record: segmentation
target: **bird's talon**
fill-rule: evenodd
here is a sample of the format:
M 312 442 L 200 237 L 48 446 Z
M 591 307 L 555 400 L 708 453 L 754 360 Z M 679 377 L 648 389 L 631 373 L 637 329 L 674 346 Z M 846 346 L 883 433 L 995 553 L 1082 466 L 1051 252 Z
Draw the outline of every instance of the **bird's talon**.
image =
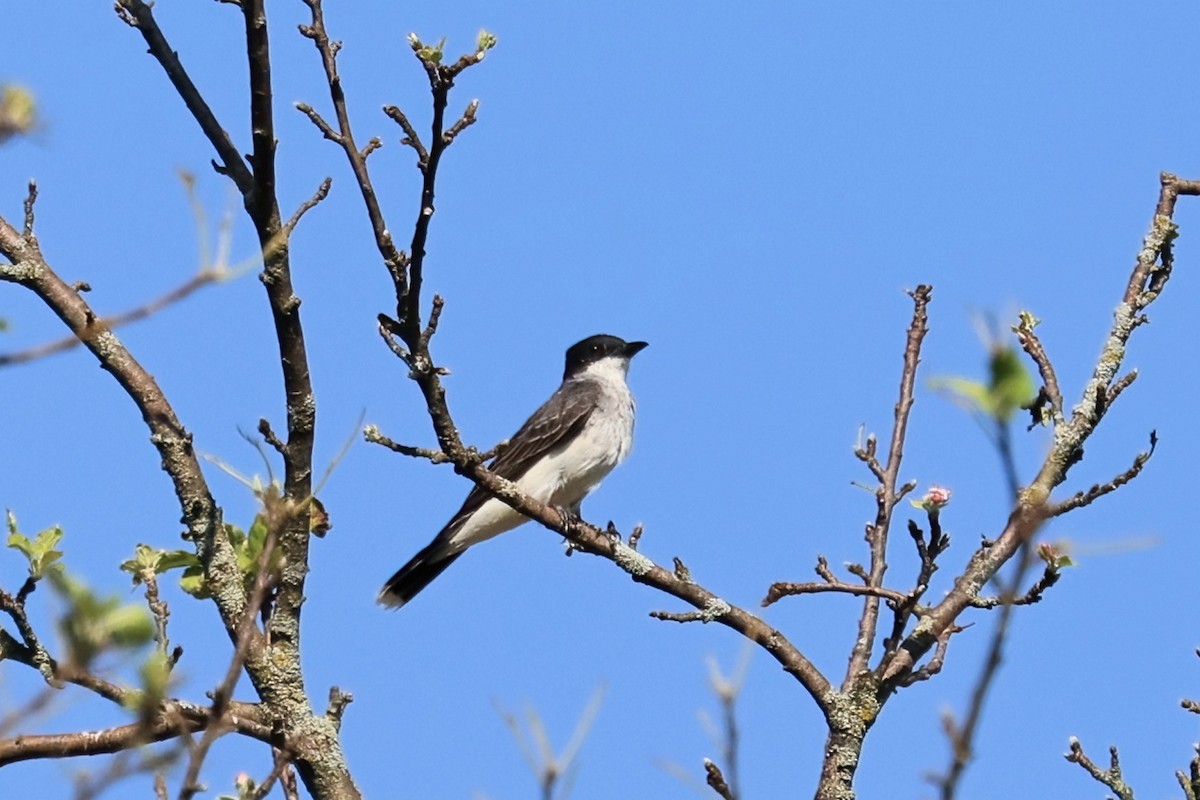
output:
M 562 506 L 557 505 L 553 507 L 558 516 L 563 527 L 568 530 L 572 529 L 582 521 L 578 510 Z

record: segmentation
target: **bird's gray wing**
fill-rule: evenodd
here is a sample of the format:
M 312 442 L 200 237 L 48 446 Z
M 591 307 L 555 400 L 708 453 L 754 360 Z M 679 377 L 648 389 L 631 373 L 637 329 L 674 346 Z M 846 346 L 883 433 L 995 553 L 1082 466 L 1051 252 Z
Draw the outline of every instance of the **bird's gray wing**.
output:
M 518 481 L 532 465 L 564 443 L 569 441 L 583 429 L 599 401 L 600 387 L 592 381 L 573 381 L 560 387 L 517 431 L 489 466 L 493 472 L 511 481 Z M 492 496 L 476 485 L 472 490 L 459 510 L 445 527 L 438 538 L 448 537 Z

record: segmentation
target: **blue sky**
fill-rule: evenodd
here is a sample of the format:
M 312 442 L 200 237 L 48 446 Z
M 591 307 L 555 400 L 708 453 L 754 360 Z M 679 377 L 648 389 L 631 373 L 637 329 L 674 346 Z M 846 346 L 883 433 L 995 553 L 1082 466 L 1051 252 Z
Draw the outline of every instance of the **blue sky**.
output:
M 497 33 L 500 46 L 459 80 L 450 110 L 480 98 L 480 122 L 453 145 L 443 165 L 425 285 L 448 299 L 434 353 L 450 368 L 449 402 L 466 439 L 485 447 L 510 434 L 558 383 L 565 346 L 599 330 L 652 343 L 631 370 L 640 413 L 634 454 L 583 507 L 592 522 L 645 523 L 644 551 L 662 563 L 680 555 L 699 581 L 740 605 L 755 606 L 773 580 L 808 580 L 818 552 L 835 565 L 865 559 L 861 528 L 875 513 L 852 448 L 860 427 L 887 435 L 910 304 L 902 290 L 923 282 L 935 286 L 922 376 L 981 373 L 984 356 L 972 315 L 1033 310 L 1071 404 L 1090 370 L 1152 212 L 1160 169 L 1200 176 L 1196 75 L 1178 49 L 1197 32 L 1200 12 L 1192 3 L 823 4 L 330 3 L 327 11 L 358 136 L 386 140 L 371 162 L 393 232 L 407 241 L 420 190 L 412 155 L 378 107 L 398 103 L 425 129 L 429 88 L 403 37 L 448 38 L 451 54 L 471 47 L 480 26 Z M 715 753 L 695 715 L 716 707 L 705 688 L 705 656 L 733 664 L 742 644 L 728 629 L 656 622 L 646 612 L 680 608 L 593 557 L 564 559 L 556 536 L 529 526 L 473 551 L 398 615 L 374 606 L 376 586 L 438 531 L 468 487 L 453 473 L 357 443 L 322 494 L 335 529 L 315 545 L 304 619 L 307 679 L 318 706 L 332 683 L 356 695 L 342 731 L 353 772 L 369 797 L 529 798 L 536 788 L 494 706 L 536 706 L 561 744 L 599 682 L 608 692 L 582 757 L 574 798 L 694 796 L 654 763 L 671 759 L 701 776 L 700 758 Z M 1198 208 L 1182 200 L 1176 273 L 1128 356 L 1141 373 L 1072 471 L 1071 491 L 1112 477 L 1158 429 L 1161 446 L 1143 477 L 1113 497 L 1056 522 L 1046 536 L 1071 541 L 1079 563 L 1038 607 L 1024 610 L 962 796 L 1101 797 L 1102 789 L 1061 759 L 1073 734 L 1097 757 L 1119 743 L 1128 780 L 1147 797 L 1170 794 L 1200 732 L 1177 700 L 1200 694 L 1195 605 L 1195 423 Z M 0 210 L 15 219 L 29 177 L 40 181 L 39 232 L 45 253 L 64 278 L 89 281 L 97 310 L 116 313 L 184 281 L 198 268 L 197 228 L 175 170 L 191 170 L 211 218 L 231 204 L 230 188 L 208 168 L 210 149 L 137 36 L 103 2 L 62 11 L 54 4 L 25 4 L 0 58 L 0 76 L 34 90 L 45 122 L 34 138 L 0 147 Z M 398 441 L 433 443 L 418 392 L 375 334 L 374 315 L 391 308 L 390 289 L 343 158 L 290 104 L 329 107 L 315 50 L 294 32 L 307 11 L 299 1 L 271 5 L 282 204 L 290 211 L 331 174 L 333 194 L 301 223 L 291 249 L 319 400 L 318 462 L 333 459 L 361 413 Z M 83 352 L 3 371 L 0 500 L 31 530 L 62 523 L 69 566 L 108 592 L 130 591 L 116 565 L 139 543 L 177 544 L 179 511 L 134 407 Z M 161 383 L 201 449 L 250 474 L 263 468 L 238 433 L 265 415 L 282 428 L 282 395 L 265 297 L 250 276 L 208 290 L 120 335 Z M 921 384 L 902 476 L 955 490 L 943 522 L 955 538 L 938 578 L 948 582 L 979 538 L 1001 530 L 1007 506 L 998 462 L 974 421 Z M 990 630 L 985 614 L 953 642 L 942 676 L 895 696 L 868 739 L 858 782 L 861 797 L 933 797 L 921 776 L 948 763 L 939 712 L 962 708 Z M 767 658 L 754 656 L 740 710 L 745 797 L 805 796 L 815 786 L 824 726 L 808 696 Z M 220 4 L 163 0 L 156 11 L 176 50 L 241 148 L 249 148 L 239 17 Z M 840 681 L 858 603 L 828 595 L 779 603 L 764 615 Z M 224 672 L 228 649 L 212 609 L 171 591 L 173 639 L 185 647 L 182 693 L 199 700 Z M 6 351 L 62 334 L 57 321 L 29 295 L 10 286 L 0 293 Z M 0 776 L 11 793 L 67 798 L 72 764 L 16 764 Z M 264 748 L 222 739 L 204 771 L 212 788 L 230 790 L 236 771 L 268 772 Z M 116 724 L 120 713 L 68 692 L 45 731 Z M 208 476 L 230 520 L 250 522 L 254 498 L 213 467 Z M 38 687 L 29 670 L 0 670 L 0 706 L 10 706 Z M 1022 474 L 1029 477 L 1048 443 L 1043 431 L 1017 437 Z M 900 527 L 888 577 L 906 586 L 916 562 Z M 15 554 L 0 557 L 0 586 L 17 586 L 24 569 Z M 250 227 L 236 220 L 234 258 L 253 254 Z M 47 627 L 55 601 L 39 590 L 35 618 Z M 150 796 L 145 780 L 112 795 Z

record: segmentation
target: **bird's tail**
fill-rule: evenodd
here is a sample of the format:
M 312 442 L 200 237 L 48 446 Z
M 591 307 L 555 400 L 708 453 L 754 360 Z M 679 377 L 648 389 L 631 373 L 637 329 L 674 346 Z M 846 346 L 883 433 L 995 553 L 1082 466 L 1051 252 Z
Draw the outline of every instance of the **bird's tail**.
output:
M 454 552 L 447 554 L 445 544 L 439 541 L 434 541 L 419 552 L 387 581 L 379 593 L 376 602 L 391 608 L 400 608 L 415 596 L 452 564 L 464 551 Z

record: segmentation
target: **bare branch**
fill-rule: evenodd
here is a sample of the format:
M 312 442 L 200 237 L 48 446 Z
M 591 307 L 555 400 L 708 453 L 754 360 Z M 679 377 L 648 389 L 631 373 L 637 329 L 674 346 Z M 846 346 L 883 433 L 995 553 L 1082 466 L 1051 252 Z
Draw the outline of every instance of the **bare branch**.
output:
M 910 685 L 930 679 L 941 671 L 944 662 L 950 639 L 953 635 L 966 629 L 956 625 L 947 629 L 939 638 L 934 652 L 929 661 L 919 667 L 907 676 L 903 685 Z
M 999 569 L 1036 533 L 1051 512 L 1050 493 L 1066 479 L 1068 470 L 1077 461 L 1083 444 L 1093 432 L 1104 411 L 1103 398 L 1120 371 L 1129 339 L 1143 310 L 1156 299 L 1169 273 L 1172 256 L 1170 244 L 1178 232 L 1171 217 L 1179 194 L 1200 194 L 1200 182 L 1184 181 L 1164 172 L 1162 178 L 1157 212 L 1135 263 L 1122 302 L 1115 311 L 1113 324 L 1092 374 L 1070 419 L 1055 429 L 1053 445 L 1035 479 L 1022 492 L 1002 532 L 989 545 L 976 551 L 952 590 L 924 618 L 925 624 L 911 633 L 881 673 L 886 692 L 928 652 Z
M 1101 400 L 1103 409 L 1106 411 L 1123 391 L 1129 387 L 1138 378 L 1138 371 L 1134 369 L 1111 384 L 1103 394 Z
M 401 109 L 393 105 L 388 105 L 383 108 L 384 114 L 397 123 L 401 128 L 405 135 L 400 144 L 412 147 L 418 156 L 418 167 L 423 171 L 428 165 L 428 153 L 414 127 Z
M 778 582 L 771 585 L 766 596 L 760 603 L 764 608 L 787 596 L 835 592 L 858 596 L 880 598 L 893 603 L 904 603 L 908 597 L 902 592 L 882 587 L 875 587 L 858 584 L 848 584 L 841 581 L 819 582 L 800 583 Z
M 202 730 L 211 724 L 213 718 L 207 709 L 191 704 L 168 701 L 152 720 L 113 727 L 105 730 L 58 734 L 22 735 L 9 739 L 0 740 L 0 767 L 21 761 L 40 758 L 60 758 L 115 753 L 147 743 L 162 741 Z M 234 728 L 237 732 L 265 742 L 273 741 L 274 736 L 270 725 L 258 719 L 253 706 L 238 704 L 239 711 L 246 710 L 247 716 L 238 715 L 235 719 Z
M 34 630 L 27 617 L 24 600 L 29 593 L 23 590 L 15 597 L 0 589 L 0 610 L 9 615 L 22 639 L 23 644 L 15 641 L 4 631 L 0 628 L 0 660 L 10 658 L 30 664 L 40 672 L 47 683 L 57 688 L 55 672 L 56 665 Z M 35 585 L 31 579 L 26 581 L 25 588 Z
M 637 524 L 630 533 L 627 545 L 631 550 L 636 551 L 643 533 L 643 527 L 641 524 Z
M 472 100 L 468 105 L 459 120 L 454 123 L 448 131 L 442 136 L 447 145 L 451 144 L 456 137 L 477 121 L 476 115 L 478 110 L 479 104 L 479 100 Z
M 336 60 L 341 44 L 329 39 L 325 24 L 321 0 L 304 0 L 311 13 L 311 24 L 299 26 L 300 33 L 314 43 L 323 65 L 337 123 L 337 131 L 306 104 L 297 104 L 297 108 L 307 115 L 321 131 L 324 136 L 339 145 L 346 155 L 363 199 L 380 254 L 399 291 L 406 286 L 405 269 L 408 257 L 397 249 L 385 220 L 365 162 L 371 149 L 360 150 L 355 142 Z
M 712 622 L 732 610 L 729 604 L 719 598 L 714 598 L 704 609 L 694 612 L 685 612 L 681 613 L 661 611 L 653 611 L 649 613 L 652 618 L 683 623 L 697 621 L 704 623 Z
M 1041 600 L 1044 592 L 1056 584 L 1061 576 L 1061 571 L 1052 565 L 1047 565 L 1041 577 L 1023 595 L 1016 597 L 1005 595 L 988 597 L 978 596 L 973 599 L 971 605 L 976 608 L 991 609 L 1001 606 L 1023 606 L 1035 604 Z
M 304 215 L 327 197 L 331 188 L 332 178 L 326 177 L 312 196 L 301 204 L 296 211 L 284 226 L 284 231 L 289 235 L 293 232 Z
M 281 455 L 286 455 L 287 446 L 275 433 L 267 419 L 261 418 L 258 424 L 257 431 L 263 436 L 263 440 Z M 265 453 L 263 454 L 264 461 L 266 459 Z
M 1064 418 L 1063 399 L 1056 373 L 1043 345 L 1034 330 L 1037 322 L 1029 313 L 1022 313 L 1018 324 L 1012 328 L 1019 342 L 1038 368 L 1051 409 L 1052 417 L 1055 425 L 1061 424 Z
M 462 473 L 490 494 L 531 519 L 565 537 L 580 551 L 610 560 L 630 575 L 633 580 L 664 592 L 684 601 L 700 612 L 689 620 L 717 622 L 733 629 L 760 646 L 807 689 L 821 709 L 828 709 L 832 688 L 816 666 L 779 632 L 758 617 L 741 608 L 728 603 L 686 575 L 664 568 L 601 529 L 582 521 L 571 523 L 563 519 L 555 509 L 526 495 L 513 483 L 493 473 L 456 440 L 448 442 L 447 454 Z M 440 409 L 431 406 L 431 414 L 446 414 L 444 398 L 440 398 Z M 675 616 L 668 611 L 656 618 L 674 620 Z
M 23 204 L 23 229 L 22 236 L 31 243 L 33 247 L 37 246 L 34 232 L 35 222 L 35 206 L 38 195 L 36 182 L 31 180 L 28 184 L 27 194 Z
M 185 299 L 201 288 L 224 279 L 228 273 L 218 270 L 205 268 L 180 286 L 151 301 L 119 314 L 95 319 L 89 329 L 92 334 L 96 335 L 146 318 L 168 307 Z M 10 353 L 0 353 L 0 367 L 29 362 L 72 349 L 84 341 L 77 336 L 72 335 L 23 350 Z
M 737 800 L 726 781 L 720 769 L 714 762 L 709 759 L 705 759 L 704 764 L 706 775 L 706 783 L 724 800 Z
M 877 507 L 875 521 L 868 529 L 866 537 L 870 551 L 870 564 L 864 580 L 868 587 L 880 589 L 887 566 L 886 555 L 888 538 L 894 507 L 906 493 L 906 489 L 897 487 L 910 412 L 914 401 L 914 389 L 922 344 L 928 328 L 927 307 L 932 298 L 932 286 L 920 285 L 910 293 L 913 303 L 913 314 L 907 333 L 900 384 L 886 466 L 881 469 L 874 459 L 874 439 L 868 440 L 869 464 L 880 483 L 875 493 Z M 866 669 L 875 645 L 879 612 L 879 596 L 869 594 L 865 600 L 842 688 L 847 691 Z
M 158 61 L 177 92 L 221 159 L 221 173 L 229 176 L 243 195 L 249 195 L 254 189 L 254 176 L 235 145 L 221 125 L 184 68 L 176 52 L 167 41 L 154 18 L 152 4 L 136 0 L 117 0 L 116 9 L 125 21 L 141 33 L 147 44 L 151 55 Z
M 1118 751 L 1115 746 L 1110 748 L 1110 766 L 1106 771 L 1099 767 L 1085 754 L 1079 741 L 1072 737 L 1070 741 L 1070 752 L 1064 756 L 1069 762 L 1078 764 L 1094 779 L 1107 787 L 1116 794 L 1119 800 L 1134 800 L 1134 790 L 1124 782 L 1120 767 Z
M 322 133 L 323 137 L 340 145 L 343 143 L 342 136 L 336 131 L 332 127 L 324 118 L 309 105 L 298 101 L 295 105 L 296 109 L 307 116 L 310 120 L 318 129 Z
M 1156 431 L 1152 431 L 1150 435 L 1150 445 L 1149 449 L 1138 454 L 1129 468 L 1105 484 L 1096 484 L 1085 492 L 1079 492 L 1066 500 L 1051 506 L 1049 512 L 1050 516 L 1058 516 L 1075 509 L 1089 505 L 1097 499 L 1118 489 L 1138 476 L 1155 451 L 1157 443 Z
M 369 442 L 383 446 L 397 453 L 410 457 L 426 459 L 435 464 L 449 463 L 452 459 L 444 453 L 432 449 L 405 445 L 396 442 L 379 432 L 378 428 L 372 425 L 364 428 L 364 439 Z
M 258 562 L 254 588 L 242 619 L 236 630 L 235 649 L 223 680 L 213 693 L 210 715 L 213 720 L 224 720 L 247 654 L 251 647 L 265 647 L 267 643 L 263 632 L 256 627 L 256 619 L 272 587 L 278 579 L 271 567 L 277 544 L 289 523 L 288 515 L 273 520 L 268 512 L 268 531 Z M 212 745 L 224 732 L 219 725 L 208 725 L 200 742 L 191 751 L 188 765 L 179 794 L 179 800 L 189 800 L 204 787 L 198 782 L 200 769 Z

